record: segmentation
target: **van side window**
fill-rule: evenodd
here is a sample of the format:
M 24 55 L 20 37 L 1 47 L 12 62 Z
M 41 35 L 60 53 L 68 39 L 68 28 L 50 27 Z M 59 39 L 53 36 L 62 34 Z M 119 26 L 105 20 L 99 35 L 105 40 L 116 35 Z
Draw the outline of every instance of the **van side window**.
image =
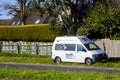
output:
M 65 50 L 68 51 L 75 51 L 75 44 L 65 44 L 66 48 Z
M 64 46 L 61 44 L 56 44 L 55 46 L 55 50 L 64 50 Z
M 56 50 L 69 51 L 75 51 L 75 44 L 56 44 L 55 46 L 55 50 Z
M 85 50 L 83 46 L 81 44 L 77 44 L 77 51 L 84 51 Z

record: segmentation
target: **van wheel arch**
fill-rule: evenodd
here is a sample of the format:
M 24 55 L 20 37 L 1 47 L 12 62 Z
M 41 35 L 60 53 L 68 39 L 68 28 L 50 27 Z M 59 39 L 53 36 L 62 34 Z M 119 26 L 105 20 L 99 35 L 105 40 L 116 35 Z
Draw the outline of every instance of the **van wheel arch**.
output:
M 55 56 L 54 62 L 59 64 L 60 63 L 63 61 L 61 59 L 58 55 L 56 58 Z
M 85 60 L 85 64 L 89 65 L 93 64 L 93 60 L 91 58 L 87 57 Z

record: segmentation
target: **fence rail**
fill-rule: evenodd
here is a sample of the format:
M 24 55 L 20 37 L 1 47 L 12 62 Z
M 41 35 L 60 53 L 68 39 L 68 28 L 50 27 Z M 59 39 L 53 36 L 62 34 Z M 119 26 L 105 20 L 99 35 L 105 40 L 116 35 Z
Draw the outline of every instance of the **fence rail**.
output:
M 8 52 L 21 54 L 22 53 L 32 54 L 45 55 L 51 55 L 52 51 L 52 46 L 53 42 L 26 42 L 18 41 L 20 42 L 5 41 L 1 41 L 0 44 L 0 51 L 3 52 Z M 102 49 L 105 50 L 108 55 L 108 57 L 120 57 L 120 40 L 116 40 L 104 39 L 98 39 L 93 41 Z

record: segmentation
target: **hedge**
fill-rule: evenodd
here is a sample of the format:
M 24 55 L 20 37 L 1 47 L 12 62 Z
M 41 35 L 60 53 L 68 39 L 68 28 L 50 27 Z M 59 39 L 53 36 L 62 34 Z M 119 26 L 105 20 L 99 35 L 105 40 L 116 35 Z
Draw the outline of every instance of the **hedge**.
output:
M 57 35 L 57 34 L 50 30 L 49 29 L 48 24 L 41 24 L 37 25 L 32 25 L 18 26 L 0 26 L 0 41 L 53 41 L 54 39 Z

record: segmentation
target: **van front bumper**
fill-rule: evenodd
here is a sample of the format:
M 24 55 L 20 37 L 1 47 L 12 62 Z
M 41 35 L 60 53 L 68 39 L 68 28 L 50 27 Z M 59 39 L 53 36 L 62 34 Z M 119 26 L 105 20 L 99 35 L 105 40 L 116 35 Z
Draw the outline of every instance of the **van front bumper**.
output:
M 107 62 L 108 57 L 107 54 L 95 54 L 97 55 L 93 55 L 93 62 Z

